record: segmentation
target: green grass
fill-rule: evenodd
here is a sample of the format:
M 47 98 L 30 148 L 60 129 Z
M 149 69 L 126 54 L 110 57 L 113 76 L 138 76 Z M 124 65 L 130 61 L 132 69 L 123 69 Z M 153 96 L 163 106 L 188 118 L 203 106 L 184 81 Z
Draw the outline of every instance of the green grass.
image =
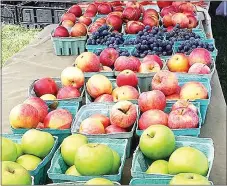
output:
M 38 29 L 27 29 L 23 27 L 14 25 L 4 25 L 2 29 L 2 64 L 4 64 L 9 58 L 22 49 L 33 39 L 40 30 Z

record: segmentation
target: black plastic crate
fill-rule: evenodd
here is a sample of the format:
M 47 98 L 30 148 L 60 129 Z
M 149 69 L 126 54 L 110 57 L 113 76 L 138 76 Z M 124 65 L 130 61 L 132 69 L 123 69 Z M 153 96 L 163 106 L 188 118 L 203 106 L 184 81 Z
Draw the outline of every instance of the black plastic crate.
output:
M 1 4 L 1 22 L 7 24 L 17 24 L 18 22 L 17 10 L 17 6 L 16 5 L 8 4 Z

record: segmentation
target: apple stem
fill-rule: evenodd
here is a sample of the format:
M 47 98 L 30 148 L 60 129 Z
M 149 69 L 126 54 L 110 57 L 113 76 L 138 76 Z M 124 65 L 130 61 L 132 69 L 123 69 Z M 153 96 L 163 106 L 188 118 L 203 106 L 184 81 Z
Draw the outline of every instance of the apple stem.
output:
M 154 136 L 154 135 L 147 134 L 147 136 L 149 136 L 151 138 L 155 137 Z
M 181 116 L 183 114 L 184 110 L 183 108 L 181 111 Z

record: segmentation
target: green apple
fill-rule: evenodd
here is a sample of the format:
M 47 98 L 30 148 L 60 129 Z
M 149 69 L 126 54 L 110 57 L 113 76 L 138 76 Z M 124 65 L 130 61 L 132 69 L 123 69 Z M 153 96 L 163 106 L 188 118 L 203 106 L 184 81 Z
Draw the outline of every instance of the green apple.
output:
M 82 175 L 87 176 L 95 176 L 108 174 L 111 172 L 113 164 L 114 159 L 112 149 L 110 148 L 106 145 L 105 144 L 89 143 L 79 147 L 75 154 L 75 158 L 74 162 L 77 169 Z
M 2 152 L 2 161 L 15 161 L 17 158 L 17 149 L 15 143 L 11 140 L 4 137 L 2 137 L 2 142 L 1 146 Z
M 90 180 L 85 183 L 84 185 L 113 185 L 115 184 L 111 181 L 107 179 L 103 178 L 94 178 Z
M 175 147 L 175 138 L 173 132 L 167 127 L 163 125 L 153 125 L 149 127 L 142 133 L 139 143 L 139 145 L 140 149 L 145 156 L 151 159 L 156 160 L 160 159 L 164 159 L 170 156 L 170 154 L 174 151 Z
M 171 180 L 169 184 L 172 185 L 211 185 L 207 178 L 201 175 L 193 173 L 181 173 L 176 175 L 171 179 Z
M 168 163 L 169 172 L 170 174 L 187 173 L 194 173 L 206 176 L 209 167 L 208 166 L 208 160 L 205 154 L 197 149 L 192 147 L 181 147 L 179 148 L 173 152 L 169 159 L 169 165 Z
M 31 185 L 32 183 L 32 179 L 28 171 L 22 166 L 15 162 L 9 161 L 3 161 L 2 164 L 2 171 L 1 169 L 2 176 L 1 174 L 2 181 L 1 179 L 2 183 L 0 184 L 5 185 Z
M 27 170 L 35 170 L 39 164 L 42 160 L 41 158 L 40 160 L 40 158 L 33 155 L 26 154 L 21 156 L 16 160 L 17 163 L 21 165 Z
M 164 160 L 157 160 L 153 162 L 149 167 L 146 172 L 148 174 L 169 174 L 168 167 L 168 162 Z
M 74 134 L 70 136 L 69 136 L 63 140 L 63 141 L 61 145 L 61 154 L 63 159 L 68 166 L 70 166 L 74 165 L 75 152 L 76 152 L 79 147 L 83 145 L 88 143 L 88 140 L 86 136 L 79 134 Z
M 22 137 L 21 143 L 22 149 L 25 154 L 31 154 L 41 158 L 43 158 L 48 155 L 54 145 L 54 140 L 53 136 L 49 133 L 42 131 L 40 131 L 35 129 L 31 129 L 24 133 L 24 134 Z
M 19 144 L 15 143 L 17 150 L 17 158 L 21 156 L 22 154 L 23 156 L 23 152 L 22 149 L 21 144 Z
M 75 166 L 76 165 L 73 165 L 67 169 L 65 173 L 67 175 L 80 176 L 82 175 L 77 171 L 77 170 Z
M 116 151 L 112 149 L 114 159 L 113 160 L 113 164 L 111 172 L 111 174 L 117 174 L 121 163 L 121 159 L 119 155 Z

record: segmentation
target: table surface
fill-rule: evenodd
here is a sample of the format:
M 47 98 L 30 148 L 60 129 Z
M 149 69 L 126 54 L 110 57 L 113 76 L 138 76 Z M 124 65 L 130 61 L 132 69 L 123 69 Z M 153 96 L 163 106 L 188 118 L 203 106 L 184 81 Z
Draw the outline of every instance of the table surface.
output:
M 2 133 L 11 133 L 8 116 L 10 111 L 14 106 L 23 102 L 27 96 L 27 89 L 33 80 L 43 77 L 59 77 L 62 70 L 73 63 L 76 57 L 77 56 L 56 56 L 53 51 L 52 43 L 50 37 L 50 33 L 55 26 L 56 25 L 50 25 L 40 32 L 36 39 L 32 43 L 8 60 L 2 70 Z M 215 185 L 226 185 L 226 105 L 220 84 L 217 72 L 215 72 L 211 81 L 212 93 L 211 102 L 209 106 L 206 119 L 205 124 L 202 128 L 200 137 L 207 137 L 213 139 L 215 148 L 215 157 L 212 170 L 210 176 L 210 180 L 214 182 Z M 123 173 L 122 184 L 128 184 L 131 178 L 130 172 L 132 156 L 127 161 Z

